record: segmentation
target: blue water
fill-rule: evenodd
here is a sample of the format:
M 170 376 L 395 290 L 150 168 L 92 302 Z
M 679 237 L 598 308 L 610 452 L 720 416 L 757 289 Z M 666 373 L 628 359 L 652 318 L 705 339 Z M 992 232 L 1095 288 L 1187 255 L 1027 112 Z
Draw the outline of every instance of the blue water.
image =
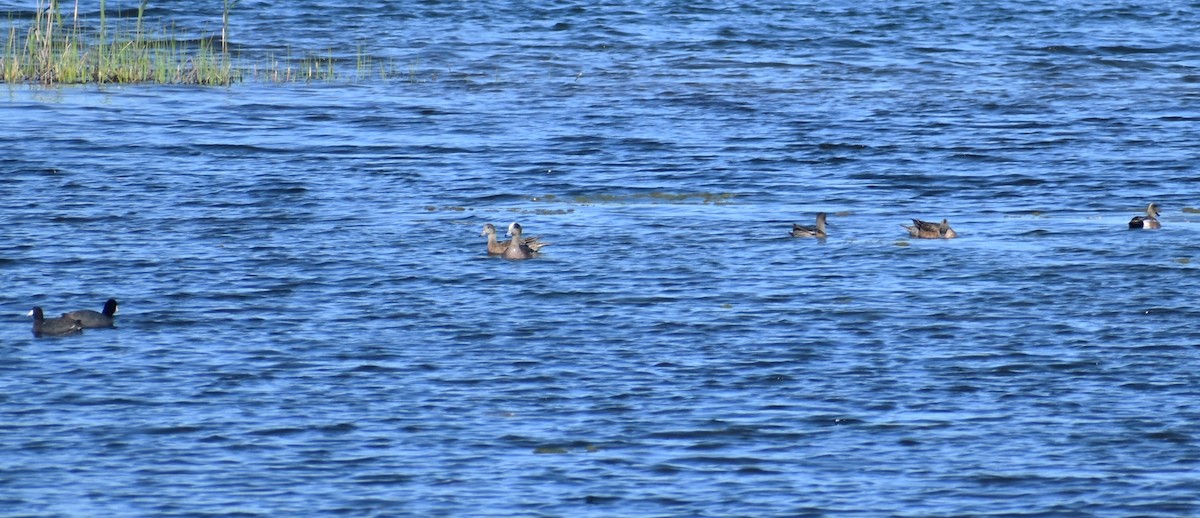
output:
M 1032 2 L 638 3 L 245 2 L 233 12 L 230 41 L 247 67 L 299 49 L 322 49 L 340 61 L 337 80 L 311 83 L 250 80 L 227 87 L 6 85 L 0 110 L 0 475 L 0 514 L 11 516 L 634 516 L 1180 516 L 1200 513 L 1200 331 L 1197 327 L 1200 123 L 1200 6 L 1190 3 L 1046 5 Z M 99 309 L 109 296 L 121 301 L 117 329 L 35 340 L 26 311 Z M 487 257 L 480 228 L 514 221 L 552 244 L 535 260 L 515 262 Z M 219 4 L 151 5 L 147 16 L 191 39 L 219 30 Z M 950 221 L 959 239 L 914 241 L 900 226 L 913 218 Z M 811 224 L 818 210 L 831 214 L 825 241 L 788 238 L 792 222 Z M 1163 206 L 1160 231 L 1127 231 L 1126 223 L 1152 200 Z M 363 54 L 400 72 L 360 77 L 354 62 Z M 8 2 L 18 24 L 32 6 Z

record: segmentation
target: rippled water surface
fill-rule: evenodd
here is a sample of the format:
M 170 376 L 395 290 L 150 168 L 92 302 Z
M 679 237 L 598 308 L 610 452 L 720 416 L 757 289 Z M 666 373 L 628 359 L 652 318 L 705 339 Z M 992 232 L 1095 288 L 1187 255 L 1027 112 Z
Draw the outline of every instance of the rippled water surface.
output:
M 715 516 L 878 515 L 1180 516 L 1200 513 L 1200 331 L 1196 327 L 1200 130 L 1200 6 L 1193 3 L 1054 5 L 1026 2 L 915 3 L 431 2 L 247 2 L 234 13 L 230 42 L 248 64 L 293 49 L 328 49 L 346 71 L 335 81 L 281 84 L 256 79 L 227 87 L 6 85 L 0 107 L 0 281 L 0 510 L 18 516 L 375 515 Z M 27 310 L 97 309 L 111 296 L 122 303 L 116 329 L 35 340 Z M 552 244 L 535 260 L 515 262 L 487 257 L 480 228 L 514 221 Z M 147 11 L 198 38 L 219 27 L 220 9 L 184 2 Z M 900 225 L 914 218 L 951 221 L 956 240 L 910 240 Z M 828 240 L 788 238 L 792 222 L 810 224 L 817 211 L 830 213 Z M 1160 231 L 1128 231 L 1126 223 L 1152 200 L 1163 206 Z M 356 77 L 356 54 L 398 67 L 400 74 Z M 19 23 L 32 7 L 7 3 Z

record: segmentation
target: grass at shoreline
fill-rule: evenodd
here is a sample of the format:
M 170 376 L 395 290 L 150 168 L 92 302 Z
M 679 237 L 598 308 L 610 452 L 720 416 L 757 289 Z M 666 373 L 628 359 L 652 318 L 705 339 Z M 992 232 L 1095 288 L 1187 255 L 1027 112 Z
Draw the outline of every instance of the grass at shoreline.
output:
M 107 18 L 105 2 L 101 0 L 99 21 L 90 25 L 86 24 L 76 16 L 66 19 L 60 9 L 58 0 L 38 0 L 35 14 L 28 24 L 20 24 L 9 14 L 9 27 L 0 49 L 0 80 L 9 83 L 67 84 L 100 83 L 166 83 L 216 85 L 227 85 L 239 79 L 222 39 L 218 37 L 183 40 L 173 37 L 169 30 L 151 34 L 145 29 L 143 16 L 148 0 L 141 0 L 135 18 L 111 21 Z
M 378 62 L 359 48 L 351 59 L 335 58 L 333 50 L 266 56 L 262 62 L 246 63 L 238 50 L 230 50 L 228 25 L 230 12 L 238 0 L 224 0 L 221 33 L 202 37 L 178 38 L 173 27 L 148 32 L 143 15 L 149 0 L 140 0 L 135 16 L 111 18 L 105 15 L 105 0 L 100 1 L 98 20 L 81 20 L 76 13 L 64 17 L 58 0 L 37 0 L 36 12 L 20 21 L 9 14 L 8 30 L 0 34 L 0 82 L 11 84 L 61 85 L 66 84 L 137 84 L 227 85 L 245 81 L 277 83 L 331 81 L 339 78 L 339 63 L 353 64 L 354 72 L 347 75 L 361 80 L 371 78 L 403 78 L 417 83 L 430 79 L 419 77 L 415 65 L 401 71 L 394 63 Z

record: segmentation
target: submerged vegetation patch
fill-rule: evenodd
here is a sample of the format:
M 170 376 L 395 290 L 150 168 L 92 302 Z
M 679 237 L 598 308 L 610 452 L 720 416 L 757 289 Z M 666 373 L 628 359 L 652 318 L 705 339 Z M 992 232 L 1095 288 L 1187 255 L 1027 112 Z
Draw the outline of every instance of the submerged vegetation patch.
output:
M 656 192 L 628 194 L 600 194 L 575 196 L 573 201 L 580 204 L 615 203 L 634 203 L 644 201 L 650 201 L 660 203 L 684 204 L 698 201 L 703 204 L 720 205 L 728 204 L 735 195 L 731 193 L 666 193 Z M 546 195 L 541 198 L 548 200 L 554 199 L 554 195 Z

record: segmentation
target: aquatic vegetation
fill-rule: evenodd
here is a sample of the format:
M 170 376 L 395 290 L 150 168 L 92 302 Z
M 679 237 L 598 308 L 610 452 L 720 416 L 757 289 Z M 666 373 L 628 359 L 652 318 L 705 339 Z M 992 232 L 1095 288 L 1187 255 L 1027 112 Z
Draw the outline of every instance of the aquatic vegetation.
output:
M 265 65 L 260 65 L 256 63 L 241 71 L 239 79 L 264 82 L 281 83 L 324 81 L 331 81 L 338 78 L 336 63 L 332 50 L 328 50 L 325 56 L 313 53 L 298 58 L 293 56 L 290 51 L 281 58 L 273 54 L 267 56 Z
M 561 446 L 555 445 L 539 446 L 533 449 L 533 454 L 560 454 L 583 453 L 593 453 L 601 451 L 600 447 L 593 444 L 584 444 L 581 446 Z
M 402 71 L 394 60 L 378 61 L 361 45 L 356 48 L 355 60 L 354 79 L 361 81 L 369 79 L 387 80 L 402 79 L 407 82 L 414 84 L 432 82 L 437 82 L 439 78 L 439 71 L 422 71 L 419 62 L 409 64 L 406 71 Z M 451 72 L 447 71 L 448 77 Z
M 652 199 L 669 202 L 685 202 L 690 199 L 701 198 L 704 204 L 726 204 L 734 195 L 731 193 L 674 193 L 652 192 L 648 196 Z
M 99 20 L 90 25 L 78 16 L 78 7 L 68 22 L 63 16 L 58 0 L 38 0 L 33 17 L 27 24 L 18 23 L 10 14 L 9 30 L 0 55 L 0 80 L 9 83 L 75 84 L 86 83 L 135 83 L 139 82 L 225 85 L 239 79 L 239 75 L 232 65 L 225 39 L 226 27 L 222 27 L 222 36 L 186 39 L 174 38 L 170 29 L 155 33 L 145 30 L 144 15 L 149 0 L 140 0 L 132 28 L 128 27 L 129 20 L 109 21 L 104 0 L 100 1 Z M 226 18 L 229 9 L 236 0 L 226 0 Z
M 574 196 L 573 202 L 585 205 L 603 203 L 636 203 L 647 200 L 658 203 L 685 204 L 698 200 L 703 204 L 720 205 L 728 204 L 735 195 L 731 193 L 670 193 L 656 191 L 647 193 L 623 194 L 599 194 Z M 554 199 L 553 195 L 545 195 L 543 199 Z
M 140 0 L 133 18 L 109 17 L 105 0 L 100 0 L 98 19 L 85 19 L 78 14 L 78 4 L 69 17 L 64 17 L 59 0 L 38 0 L 34 13 L 15 17 L 10 11 L 8 30 L 0 47 L 0 81 L 7 83 L 74 84 L 137 83 L 210 85 L 226 85 L 246 80 L 273 82 L 328 81 L 338 78 L 333 50 L 292 54 L 290 50 L 282 57 L 267 55 L 264 63 L 245 64 L 238 50 L 230 48 L 230 15 L 238 0 L 223 0 L 220 34 L 183 36 L 174 26 L 150 31 L 144 17 L 149 0 Z M 357 77 L 362 78 L 375 72 L 364 67 L 372 62 L 361 57 Z M 380 70 L 382 78 L 399 76 L 394 67 Z M 417 77 L 415 65 L 408 76 Z

